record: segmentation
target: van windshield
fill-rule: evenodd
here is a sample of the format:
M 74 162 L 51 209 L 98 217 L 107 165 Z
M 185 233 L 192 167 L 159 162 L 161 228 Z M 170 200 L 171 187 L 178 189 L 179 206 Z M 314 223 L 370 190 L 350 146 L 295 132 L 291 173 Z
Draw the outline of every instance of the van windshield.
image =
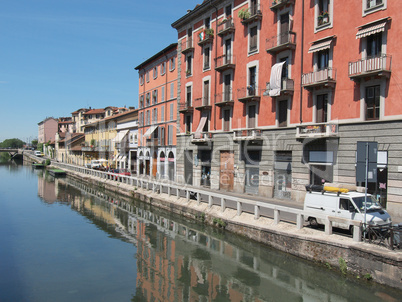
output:
M 366 212 L 373 212 L 382 209 L 381 205 L 378 203 L 372 195 L 368 195 L 367 197 L 366 206 Z M 354 197 L 353 200 L 356 205 L 361 212 L 364 212 L 365 200 L 365 196 L 360 196 L 362 197 Z

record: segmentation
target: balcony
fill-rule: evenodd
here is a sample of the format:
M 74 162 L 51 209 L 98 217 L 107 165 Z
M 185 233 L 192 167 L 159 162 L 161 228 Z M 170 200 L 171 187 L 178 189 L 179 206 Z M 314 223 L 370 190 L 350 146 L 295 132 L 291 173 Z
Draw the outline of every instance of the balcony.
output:
M 241 20 L 241 22 L 243 25 L 247 25 L 248 24 L 262 19 L 262 8 L 261 4 L 254 4 L 256 5 L 252 5 L 251 7 L 240 10 L 238 15 Z
M 296 45 L 296 35 L 294 32 L 288 31 L 281 34 L 272 37 L 266 40 L 266 51 L 272 55 L 276 55 L 275 54 L 284 50 L 291 50 L 295 49 Z
M 380 56 L 367 58 L 363 59 L 353 62 L 349 62 L 349 66 L 348 70 L 349 74 L 349 78 L 354 81 L 358 81 L 366 77 L 380 77 L 389 78 L 391 73 L 391 68 L 392 56 L 382 55 Z
M 316 123 L 318 124 L 309 125 L 305 125 L 297 126 L 296 129 L 296 138 L 313 138 L 338 137 L 338 125 L 333 123 Z
M 212 133 L 206 132 L 196 135 L 195 133 L 191 135 L 191 143 L 196 144 L 205 144 L 212 141 Z
M 247 141 L 254 140 L 263 140 L 262 134 L 260 129 L 251 129 L 247 130 L 235 130 L 233 133 L 233 140 L 236 141 L 240 141 L 249 140 Z
M 210 43 L 212 43 L 214 38 L 214 33 L 213 29 L 206 29 L 202 31 L 198 34 L 199 41 L 198 39 L 198 45 L 202 46 L 203 45 Z
M 319 70 L 308 73 L 303 74 L 302 77 L 302 85 L 305 89 L 310 90 L 321 86 L 334 88 L 336 83 L 336 70 L 331 68 L 327 68 Z
M 294 91 L 294 81 L 293 79 L 283 78 L 281 81 L 281 86 L 280 95 L 277 96 L 289 95 L 293 95 Z M 270 85 L 269 81 L 266 85 L 266 90 L 267 88 L 266 94 L 269 95 Z
M 241 88 L 237 90 L 237 97 L 239 101 L 245 103 L 255 101 L 260 101 L 261 95 L 260 97 L 260 92 L 257 86 L 250 86 L 242 88 Z
M 193 112 L 194 109 L 192 105 L 191 106 L 191 102 L 188 102 L 184 103 L 179 103 L 179 112 L 182 113 L 186 113 Z
M 149 138 L 147 139 L 146 140 L 146 147 L 148 147 L 159 146 L 159 142 L 158 138 Z
M 195 109 L 200 111 L 205 110 L 211 110 L 212 106 L 211 107 L 209 97 L 202 97 L 194 100 L 194 107 Z
M 217 28 L 218 34 L 218 35 L 222 37 L 227 34 L 229 34 L 235 31 L 235 28 L 232 17 L 221 21 L 218 25 L 218 30 Z
M 230 90 L 229 92 L 225 92 L 220 94 L 217 94 L 215 98 L 215 105 L 219 107 L 228 106 L 232 106 L 234 105 L 234 101 L 232 98 L 232 93 Z
M 295 0 L 273 0 L 271 5 L 270 8 L 273 12 L 274 11 L 278 10 L 288 5 L 293 5 L 295 2 Z
M 225 55 L 218 57 L 214 60 L 216 60 L 216 65 L 215 70 L 219 72 L 223 72 L 230 69 L 235 69 L 235 57 L 232 55 Z
M 94 147 L 88 146 L 82 146 L 81 150 L 84 152 L 87 152 L 94 151 Z
M 181 46 L 181 52 L 184 54 L 191 52 L 195 51 L 194 50 L 193 44 L 192 37 L 187 37 L 186 40 L 182 41 Z

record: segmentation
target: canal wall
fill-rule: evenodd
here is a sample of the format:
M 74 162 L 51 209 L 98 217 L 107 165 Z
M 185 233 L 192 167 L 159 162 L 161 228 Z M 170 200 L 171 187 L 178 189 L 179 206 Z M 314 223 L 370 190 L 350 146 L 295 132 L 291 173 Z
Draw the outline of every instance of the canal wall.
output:
M 352 238 L 335 234 L 327 236 L 323 230 L 304 228 L 299 229 L 293 224 L 282 222 L 275 224 L 273 219 L 262 217 L 255 219 L 253 214 L 243 213 L 237 216 L 237 211 L 227 208 L 222 212 L 219 206 L 212 205 L 210 208 L 207 203 L 199 203 L 195 200 L 189 200 L 162 193 L 159 193 L 110 180 L 95 177 L 76 172 L 68 171 L 68 175 L 97 187 L 101 190 L 106 190 L 138 199 L 153 206 L 164 209 L 188 218 L 219 227 L 223 227 L 228 231 L 241 235 L 279 250 L 326 266 L 332 269 L 336 269 L 345 274 L 350 274 L 360 278 L 371 279 L 378 283 L 402 289 L 402 253 L 398 250 L 390 250 L 384 247 L 362 242 L 355 242 Z
M 352 238 L 339 235 L 325 235 L 324 231 L 307 228 L 298 229 L 295 225 L 283 222 L 275 225 L 273 219 L 262 217 L 255 219 L 253 215 L 243 212 L 239 217 L 236 210 L 230 209 L 221 212 L 220 207 L 214 205 L 210 207 L 205 203 L 200 204 L 194 200 L 188 201 L 184 198 L 179 198 L 162 193 L 154 193 L 149 190 L 138 188 L 108 180 L 99 181 L 97 178 L 68 173 L 72 176 L 90 183 L 103 189 L 138 199 L 146 203 L 189 218 L 220 227 L 224 227 L 227 231 L 235 233 L 270 246 L 287 253 L 337 269 L 346 274 L 352 274 L 358 277 L 372 279 L 376 282 L 397 288 L 402 289 L 402 252 L 389 250 L 383 247 L 361 242 L 354 242 Z

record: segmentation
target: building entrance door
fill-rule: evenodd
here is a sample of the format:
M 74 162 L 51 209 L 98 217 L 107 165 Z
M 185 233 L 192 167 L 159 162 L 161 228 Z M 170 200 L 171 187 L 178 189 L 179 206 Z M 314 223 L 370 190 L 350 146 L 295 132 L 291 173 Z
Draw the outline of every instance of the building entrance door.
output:
M 233 191 L 234 183 L 234 153 L 230 151 L 221 151 L 220 158 L 220 189 L 223 190 L 229 191 Z

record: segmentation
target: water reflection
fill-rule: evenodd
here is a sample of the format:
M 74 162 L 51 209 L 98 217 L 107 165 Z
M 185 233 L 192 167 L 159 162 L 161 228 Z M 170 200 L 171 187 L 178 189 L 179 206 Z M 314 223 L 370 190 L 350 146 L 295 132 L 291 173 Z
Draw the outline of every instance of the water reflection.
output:
M 346 278 L 329 270 L 312 265 L 292 256 L 279 252 L 224 231 L 188 221 L 135 200 L 130 200 L 111 194 L 69 178 L 50 179 L 44 171 L 38 178 L 38 188 L 44 201 L 50 203 L 57 201 L 68 205 L 74 210 L 88 218 L 94 225 L 108 233 L 111 237 L 130 242 L 137 247 L 137 277 L 135 294 L 131 301 L 369 301 L 397 301 L 401 292 L 374 284 L 364 283 L 351 278 Z

